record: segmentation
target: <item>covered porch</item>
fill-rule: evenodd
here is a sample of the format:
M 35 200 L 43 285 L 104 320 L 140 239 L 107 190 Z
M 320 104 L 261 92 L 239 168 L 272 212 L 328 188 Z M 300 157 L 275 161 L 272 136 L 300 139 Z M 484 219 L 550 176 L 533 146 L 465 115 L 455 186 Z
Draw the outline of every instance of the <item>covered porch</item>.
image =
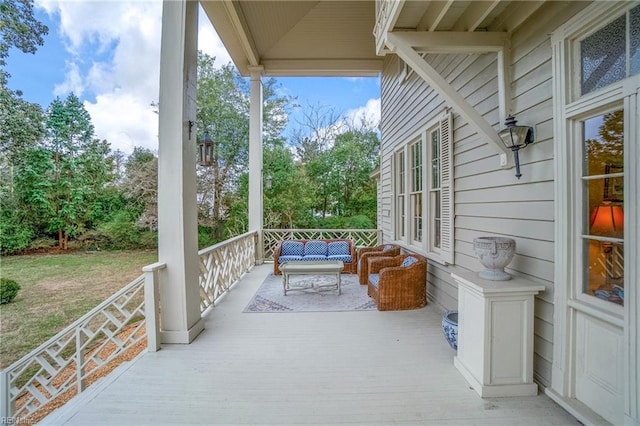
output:
M 387 312 L 371 311 L 299 313 L 242 313 L 244 308 L 272 268 L 270 263 L 252 267 L 215 306 L 204 313 L 204 330 L 191 345 L 163 345 L 159 352 L 145 352 L 132 362 L 126 364 L 44 420 L 43 424 L 342 424 L 580 424 L 546 396 L 508 398 L 480 398 L 453 365 L 454 352 L 445 341 L 440 324 L 441 311 L 434 303 L 420 310 Z

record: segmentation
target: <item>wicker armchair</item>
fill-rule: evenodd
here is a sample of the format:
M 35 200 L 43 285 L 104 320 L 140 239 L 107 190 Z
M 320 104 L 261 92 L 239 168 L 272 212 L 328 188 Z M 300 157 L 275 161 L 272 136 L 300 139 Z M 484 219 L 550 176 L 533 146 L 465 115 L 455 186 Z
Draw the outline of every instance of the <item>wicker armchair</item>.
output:
M 363 285 L 367 285 L 368 275 L 369 273 L 368 262 L 370 258 L 379 257 L 391 257 L 400 255 L 400 247 L 392 244 L 384 244 L 374 247 L 364 247 L 359 249 L 358 254 L 358 262 L 357 266 L 359 279 L 359 283 Z
M 404 310 L 421 308 L 426 305 L 426 273 L 427 263 L 424 257 L 413 254 L 405 254 L 393 257 L 380 257 L 369 260 L 368 295 L 374 299 L 379 310 Z

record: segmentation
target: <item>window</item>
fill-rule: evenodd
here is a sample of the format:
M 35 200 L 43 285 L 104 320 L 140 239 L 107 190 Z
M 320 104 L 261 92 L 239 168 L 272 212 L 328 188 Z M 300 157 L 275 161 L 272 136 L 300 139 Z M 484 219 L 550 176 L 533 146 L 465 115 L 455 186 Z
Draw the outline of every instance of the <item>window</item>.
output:
M 447 113 L 430 124 L 405 146 L 394 154 L 395 222 L 395 235 L 398 242 L 405 242 L 414 249 L 424 252 L 431 259 L 445 263 L 453 263 L 453 190 L 451 169 L 452 165 L 450 136 L 451 116 Z
M 394 159 L 395 173 L 395 210 L 396 214 L 395 219 L 395 240 L 403 240 L 405 236 L 405 167 L 405 158 L 404 151 L 397 151 Z
M 422 180 L 423 173 L 422 144 L 422 140 L 418 140 L 410 145 L 411 177 L 411 187 L 410 202 L 412 240 L 413 245 L 422 241 L 423 224 L 422 193 L 423 189 Z
M 440 248 L 441 232 L 441 190 L 440 186 L 441 176 L 440 158 L 441 154 L 440 145 L 440 139 L 441 133 L 439 128 L 429 132 L 430 146 L 430 154 L 431 176 L 429 180 L 429 201 L 431 217 L 433 217 L 430 242 L 431 249 L 435 250 Z
M 640 6 L 637 6 L 604 27 L 580 41 L 580 69 L 581 73 L 580 94 L 584 95 L 602 87 L 621 80 L 640 71 Z
M 624 305 L 624 190 L 623 186 L 624 170 L 624 138 L 623 131 L 624 111 L 620 109 L 587 118 L 581 121 L 583 160 L 582 184 L 583 190 L 583 293 L 620 305 Z

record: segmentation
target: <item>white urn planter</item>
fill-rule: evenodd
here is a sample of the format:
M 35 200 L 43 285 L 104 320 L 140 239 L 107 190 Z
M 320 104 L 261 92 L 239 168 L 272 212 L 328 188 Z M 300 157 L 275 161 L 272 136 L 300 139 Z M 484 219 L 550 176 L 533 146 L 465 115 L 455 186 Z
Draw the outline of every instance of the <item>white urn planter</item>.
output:
M 504 269 L 511 261 L 515 252 L 516 244 L 515 240 L 510 238 L 485 236 L 487 237 L 479 237 L 474 239 L 474 251 L 480 261 L 485 268 L 484 270 L 479 272 L 480 278 L 496 281 L 505 281 L 511 279 L 511 275 L 505 272 Z

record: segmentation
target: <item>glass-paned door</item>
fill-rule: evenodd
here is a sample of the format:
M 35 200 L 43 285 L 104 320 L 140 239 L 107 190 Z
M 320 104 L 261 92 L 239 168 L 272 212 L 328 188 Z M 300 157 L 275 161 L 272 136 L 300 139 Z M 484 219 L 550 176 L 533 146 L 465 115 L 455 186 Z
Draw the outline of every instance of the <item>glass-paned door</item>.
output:
M 624 302 L 624 136 L 623 110 L 619 109 L 594 116 L 581 121 L 582 132 L 583 168 L 582 184 L 583 188 L 583 257 L 584 273 L 582 292 L 588 295 L 623 306 Z

